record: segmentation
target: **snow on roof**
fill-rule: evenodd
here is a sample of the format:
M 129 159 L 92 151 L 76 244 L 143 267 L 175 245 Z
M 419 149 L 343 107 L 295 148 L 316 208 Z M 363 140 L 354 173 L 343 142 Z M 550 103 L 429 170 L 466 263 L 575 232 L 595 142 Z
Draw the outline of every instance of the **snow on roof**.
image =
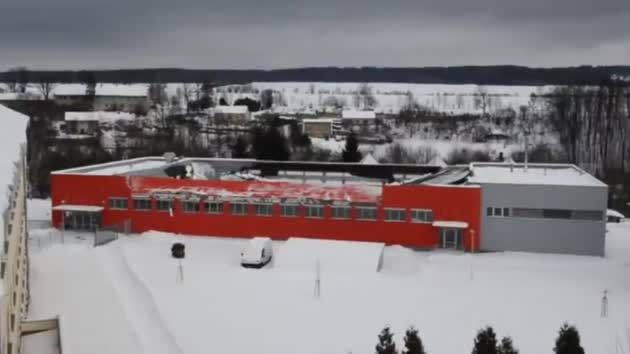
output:
M 377 160 L 371 155 L 373 154 L 368 153 L 360 162 L 360 164 L 372 165 L 379 164 Z
M 435 227 L 452 228 L 457 228 L 464 229 L 468 228 L 468 224 L 467 222 L 449 221 L 434 221 L 431 225 Z
M 99 212 L 105 209 L 101 206 L 80 205 L 62 204 L 63 205 L 58 205 L 53 207 L 52 210 L 57 211 L 71 211 L 92 212 Z
M 615 217 L 624 219 L 625 217 L 624 215 L 617 211 L 612 209 L 608 209 L 607 212 L 607 217 Z
M 215 113 L 230 114 L 245 114 L 249 112 L 248 107 L 249 106 L 243 105 L 230 106 L 226 106 L 220 105 L 222 106 L 216 106 L 215 109 Z
M 0 143 L 0 213 L 2 213 L 7 209 L 9 202 L 8 197 L 9 187 L 13 185 L 14 172 L 16 168 L 15 163 L 20 160 L 20 150 L 22 145 L 26 143 L 26 129 L 29 122 L 29 117 L 6 107 L 0 104 L 0 121 L 2 124 L 3 133 Z M 0 216 L 0 230 L 4 230 L 4 220 Z
M 378 272 L 384 248 L 384 243 L 338 241 L 330 240 L 295 238 L 289 238 L 280 248 L 276 253 L 276 260 L 274 266 L 278 268 L 291 269 L 301 268 L 315 271 L 319 263 L 320 271 L 345 271 Z
M 369 203 L 377 203 L 382 193 L 382 187 L 378 185 L 369 185 L 349 184 L 340 186 L 290 182 L 284 181 L 254 181 L 240 182 L 215 180 L 202 184 L 197 184 L 175 188 L 163 185 L 164 178 L 147 178 L 136 176 L 131 179 L 132 193 L 139 195 L 170 196 L 175 197 L 179 196 L 203 198 L 214 198 L 222 200 L 242 200 L 246 202 L 286 202 L 310 204 L 316 204 L 324 202 Z
M 148 86 L 144 84 L 122 85 L 124 84 L 96 84 L 95 96 L 109 96 L 132 97 L 147 97 L 148 93 Z M 86 96 L 86 84 L 62 84 L 57 86 L 53 90 L 53 94 L 56 96 Z
M 468 180 L 471 183 L 521 184 L 542 185 L 594 186 L 605 187 L 606 184 L 574 165 L 570 164 L 529 164 L 526 171 L 524 164 L 492 163 L 472 163 L 470 166 L 472 173 Z
M 372 119 L 376 118 L 376 114 L 374 111 L 370 111 L 348 110 L 344 110 L 342 113 L 342 118 L 345 119 Z
M 332 118 L 304 118 L 306 119 L 302 119 L 302 123 L 325 123 L 332 124 L 335 120 Z
M 93 165 L 57 171 L 53 171 L 52 174 L 77 174 L 100 175 L 118 175 L 143 170 L 157 168 L 164 166 L 167 164 L 166 160 L 162 157 L 144 157 L 138 158 Z
M 120 120 L 132 120 L 136 118 L 135 114 L 124 112 L 113 112 L 98 111 L 94 112 L 65 112 L 64 121 L 89 121 L 110 122 L 114 122 Z

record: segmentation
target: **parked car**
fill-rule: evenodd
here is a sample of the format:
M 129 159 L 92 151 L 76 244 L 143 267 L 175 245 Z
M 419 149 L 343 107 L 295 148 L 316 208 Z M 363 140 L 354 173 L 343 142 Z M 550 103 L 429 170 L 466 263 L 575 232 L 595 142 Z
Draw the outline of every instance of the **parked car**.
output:
M 273 252 L 271 239 L 267 237 L 253 237 L 248 243 L 245 248 L 241 253 L 241 266 L 248 268 L 262 268 L 272 260 Z

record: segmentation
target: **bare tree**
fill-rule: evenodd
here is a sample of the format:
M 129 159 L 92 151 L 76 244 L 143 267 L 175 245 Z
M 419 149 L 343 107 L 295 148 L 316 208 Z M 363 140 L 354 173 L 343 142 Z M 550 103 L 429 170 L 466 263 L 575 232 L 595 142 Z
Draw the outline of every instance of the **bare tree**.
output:
M 168 105 L 168 97 L 166 93 L 166 84 L 160 83 L 153 83 L 149 85 L 148 92 L 148 96 L 152 103 L 156 113 L 164 126 L 166 126 L 166 105 Z
M 25 67 L 17 67 L 9 69 L 8 82 L 9 89 L 14 92 L 24 93 L 29 82 L 30 76 L 28 69 Z
M 51 93 L 57 85 L 54 83 L 47 81 L 42 81 L 37 84 L 38 89 L 42 95 L 45 101 L 48 101 Z
M 183 84 L 181 92 L 185 101 L 186 107 L 186 114 L 190 113 L 190 105 L 191 99 L 193 95 L 194 90 L 194 86 L 191 84 Z
M 482 116 L 483 118 L 487 118 L 487 114 L 489 102 L 489 95 L 487 90 L 485 86 L 479 86 L 476 93 L 475 94 L 475 105 L 476 107 L 481 109 L 482 111 Z

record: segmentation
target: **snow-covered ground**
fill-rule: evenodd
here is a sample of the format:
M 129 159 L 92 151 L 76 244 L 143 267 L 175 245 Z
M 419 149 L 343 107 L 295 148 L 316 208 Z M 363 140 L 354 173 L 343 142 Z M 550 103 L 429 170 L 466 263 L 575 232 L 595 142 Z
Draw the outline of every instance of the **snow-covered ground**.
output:
M 518 111 L 519 106 L 528 105 L 532 94 L 542 94 L 551 91 L 554 86 L 495 86 L 427 84 L 385 83 L 366 83 L 376 101 L 375 108 L 376 112 L 389 113 L 398 113 L 400 109 L 412 101 L 434 111 L 452 114 L 477 113 L 483 113 L 483 105 L 488 113 L 508 108 Z M 333 100 L 347 108 L 363 108 L 355 101 L 355 96 L 361 84 L 357 83 L 288 82 L 255 82 L 245 85 L 233 85 L 216 88 L 217 96 L 224 97 L 229 104 L 240 98 L 248 97 L 259 100 L 260 93 L 264 90 L 274 90 L 277 94 L 276 101 L 284 101 L 277 106 L 284 106 L 292 110 L 322 110 L 330 104 Z
M 586 353 L 617 353 L 618 344 L 628 353 L 630 319 L 630 223 L 608 224 L 606 258 L 512 253 L 469 254 L 445 252 L 417 252 L 398 246 L 385 247 L 380 273 L 370 269 L 321 267 L 321 298 L 314 298 L 315 267 L 272 267 L 260 270 L 241 269 L 238 257 L 247 240 L 180 236 L 155 232 L 124 237 L 103 247 L 93 248 L 90 234 L 62 234 L 54 230 L 35 230 L 30 233 L 32 303 L 29 317 L 35 319 L 62 314 L 64 352 L 117 353 L 207 353 L 209 348 L 222 353 L 292 353 L 298 348 L 302 353 L 372 353 L 379 330 L 390 324 L 400 347 L 404 330 L 412 324 L 418 328 L 428 351 L 437 354 L 464 353 L 471 350 L 476 329 L 491 324 L 501 336 L 510 334 L 523 354 L 550 352 L 560 325 L 565 321 L 578 326 Z M 180 263 L 170 257 L 170 246 L 175 240 L 186 244 L 186 258 Z M 609 299 L 609 317 L 601 318 L 601 296 L 606 288 Z M 274 251 L 281 251 L 283 242 L 274 242 Z

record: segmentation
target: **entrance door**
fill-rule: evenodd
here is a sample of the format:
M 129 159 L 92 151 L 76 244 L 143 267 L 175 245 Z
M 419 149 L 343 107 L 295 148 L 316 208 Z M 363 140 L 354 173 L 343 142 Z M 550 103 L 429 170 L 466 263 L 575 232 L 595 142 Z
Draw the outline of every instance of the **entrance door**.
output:
M 92 231 L 100 227 L 100 216 L 98 213 L 88 212 L 76 212 L 67 212 L 64 216 L 64 228 L 67 230 L 71 230 Z
M 440 231 L 440 247 L 446 249 L 463 249 L 463 230 L 454 228 L 442 228 Z

